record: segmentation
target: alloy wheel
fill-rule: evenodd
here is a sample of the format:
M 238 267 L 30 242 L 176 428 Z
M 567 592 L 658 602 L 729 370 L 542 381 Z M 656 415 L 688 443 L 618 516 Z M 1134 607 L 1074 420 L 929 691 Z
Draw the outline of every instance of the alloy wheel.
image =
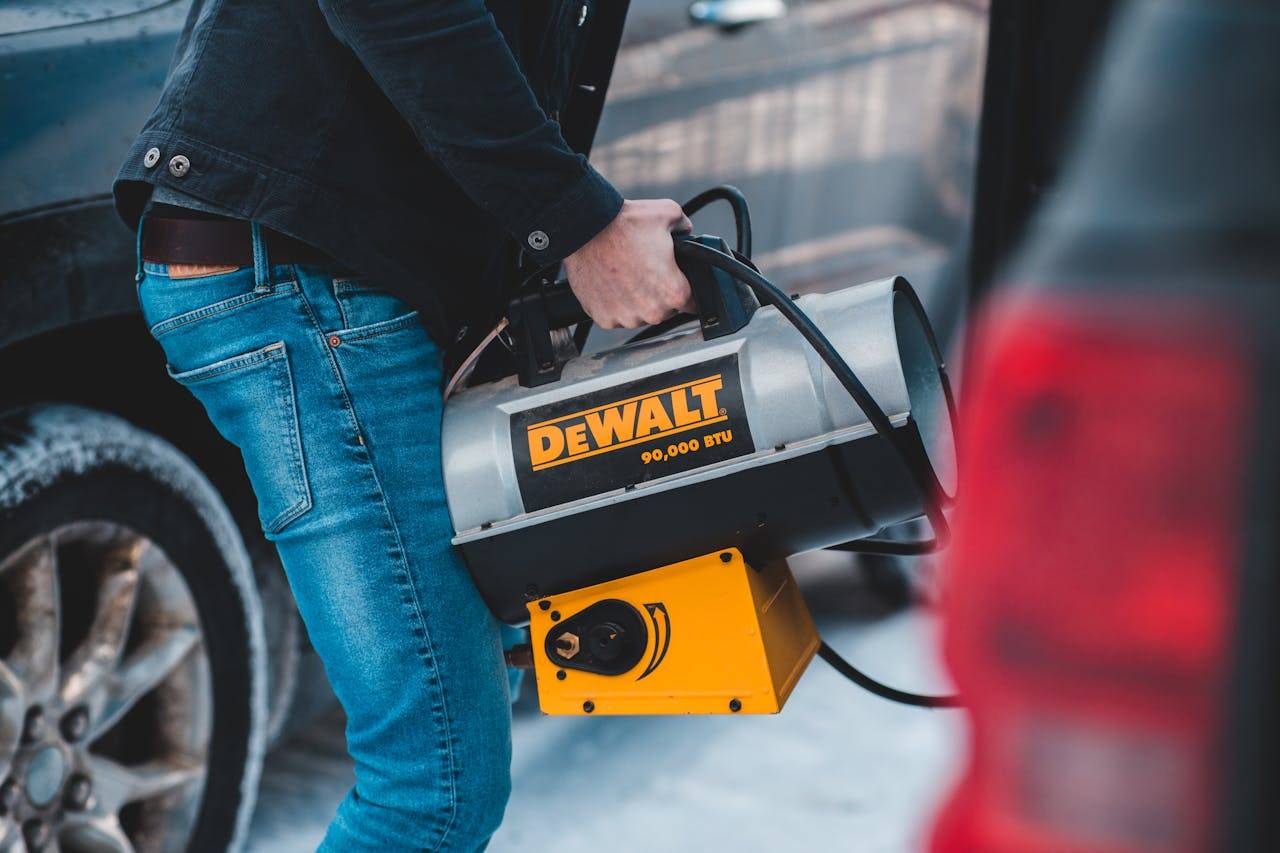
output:
M 118 523 L 76 522 L 30 540 L 0 562 L 0 851 L 18 850 L 96 853 L 183 850 L 195 825 L 203 793 L 213 719 L 213 699 L 208 658 L 196 606 L 181 573 L 150 539 Z

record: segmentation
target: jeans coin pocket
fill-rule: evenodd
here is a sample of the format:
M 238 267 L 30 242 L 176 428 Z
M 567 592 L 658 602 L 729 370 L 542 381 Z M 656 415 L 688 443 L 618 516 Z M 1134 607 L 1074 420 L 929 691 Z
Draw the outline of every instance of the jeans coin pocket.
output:
M 394 319 L 410 313 L 410 307 L 399 298 L 361 279 L 335 278 L 333 282 L 333 291 L 342 319 L 343 329 L 354 329 Z
M 263 530 L 270 538 L 310 509 L 312 501 L 302 449 L 294 387 L 285 343 L 281 341 L 250 352 L 180 373 L 169 368 L 170 376 L 189 390 L 203 405 L 210 419 L 222 436 L 240 449 L 249 478 L 258 501 L 259 517 Z

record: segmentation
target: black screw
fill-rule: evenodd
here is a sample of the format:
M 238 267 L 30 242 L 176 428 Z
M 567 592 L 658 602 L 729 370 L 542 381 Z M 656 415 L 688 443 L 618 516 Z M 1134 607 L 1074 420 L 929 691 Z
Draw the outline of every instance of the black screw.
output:
M 28 743 L 32 742 L 39 738 L 43 731 L 44 722 L 43 715 L 43 710 L 38 706 L 34 706 L 27 711 L 23 727 L 22 738 L 23 742 Z
M 549 600 L 540 600 L 538 605 L 540 609 L 544 611 L 548 610 L 551 606 Z
M 7 779 L 0 787 L 0 816 L 7 813 L 15 806 L 18 796 L 18 787 L 16 782 L 12 779 Z
M 584 712 L 590 714 L 595 710 L 595 705 L 593 701 L 588 700 L 583 703 L 583 708 Z
M 86 807 L 92 791 L 92 783 L 87 776 L 77 774 L 69 781 L 65 792 L 64 803 L 69 810 L 78 811 Z
M 568 676 L 564 670 L 558 670 L 556 674 L 557 680 L 564 680 Z
M 742 705 L 739 699 L 734 698 L 729 701 L 729 708 L 731 712 L 736 713 L 741 710 Z
M 44 821 L 37 819 L 32 819 L 24 823 L 22 830 L 24 839 L 29 851 L 41 851 L 49 841 L 51 835 L 49 827 Z
M 559 611 L 553 611 L 549 614 L 552 621 L 559 621 L 561 617 Z
M 65 714 L 61 722 L 61 730 L 65 739 L 71 742 L 76 742 L 80 740 L 88 733 L 89 725 L 89 715 L 87 709 L 80 706 Z
M 732 561 L 732 554 L 729 552 L 722 552 L 720 555 L 720 560 L 725 563 L 728 563 Z

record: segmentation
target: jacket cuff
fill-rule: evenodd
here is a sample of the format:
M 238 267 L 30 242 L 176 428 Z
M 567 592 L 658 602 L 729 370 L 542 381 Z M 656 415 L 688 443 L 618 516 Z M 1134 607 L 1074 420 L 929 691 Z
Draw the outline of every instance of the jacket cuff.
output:
M 538 265 L 556 264 L 575 252 L 602 231 L 617 215 L 623 203 L 621 194 L 588 163 L 584 163 L 584 171 L 549 208 L 531 218 L 523 229 L 515 234 L 521 246 Z

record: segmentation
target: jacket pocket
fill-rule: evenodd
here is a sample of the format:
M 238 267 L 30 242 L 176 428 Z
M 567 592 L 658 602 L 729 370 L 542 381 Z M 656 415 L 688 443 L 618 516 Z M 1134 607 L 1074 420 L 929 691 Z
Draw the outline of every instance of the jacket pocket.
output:
M 281 341 L 251 352 L 184 372 L 169 371 L 171 377 L 191 391 L 204 407 L 211 420 L 222 436 L 239 448 L 258 503 L 259 518 L 264 532 L 271 538 L 311 508 L 312 501 L 301 443 L 294 387 L 285 344 Z

